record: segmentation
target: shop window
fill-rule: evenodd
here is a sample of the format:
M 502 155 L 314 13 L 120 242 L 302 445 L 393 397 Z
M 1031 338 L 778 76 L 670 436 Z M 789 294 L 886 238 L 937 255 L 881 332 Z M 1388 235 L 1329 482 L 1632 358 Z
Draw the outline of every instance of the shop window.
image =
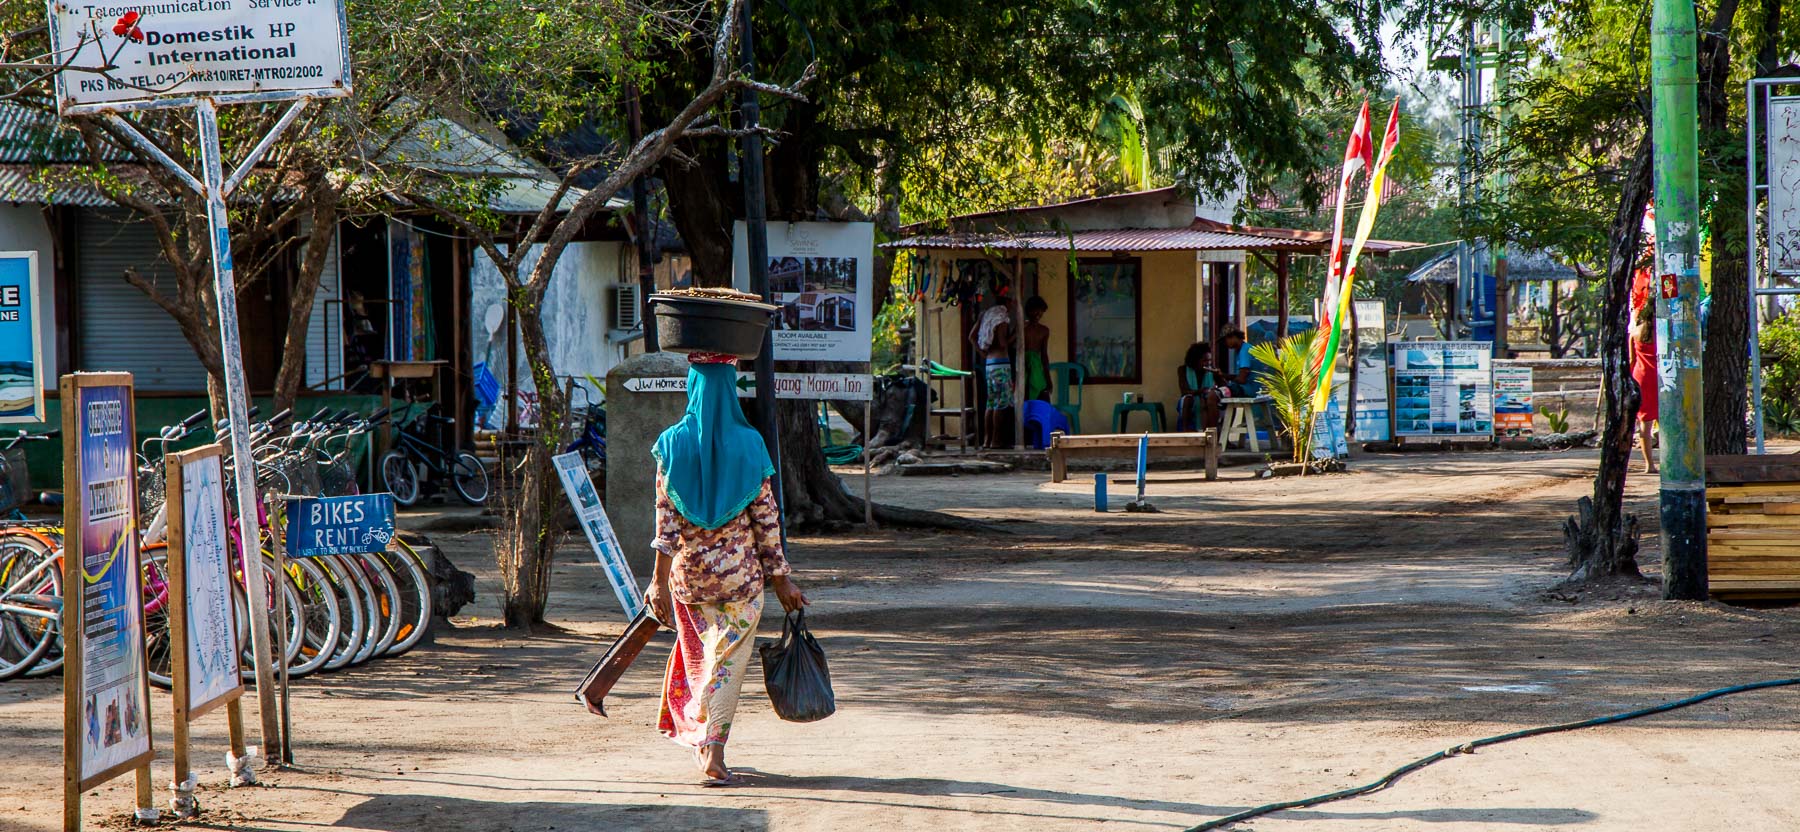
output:
M 1069 351 L 1073 361 L 1082 365 L 1087 371 L 1087 383 L 1120 383 L 1133 384 L 1141 382 L 1142 302 L 1141 261 L 1135 258 L 1083 260 L 1078 260 L 1078 274 L 1071 284 Z

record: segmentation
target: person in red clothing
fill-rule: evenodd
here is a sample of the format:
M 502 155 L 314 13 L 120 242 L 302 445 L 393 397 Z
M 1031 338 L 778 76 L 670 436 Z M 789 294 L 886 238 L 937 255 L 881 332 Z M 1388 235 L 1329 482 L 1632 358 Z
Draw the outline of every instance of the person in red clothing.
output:
M 1659 411 L 1657 349 L 1654 327 L 1654 314 L 1652 305 L 1647 302 L 1636 310 L 1630 338 L 1631 373 L 1640 390 L 1640 399 L 1637 416 L 1639 437 L 1644 456 L 1646 473 L 1656 473 L 1657 467 L 1652 450 L 1654 425 L 1657 421 Z

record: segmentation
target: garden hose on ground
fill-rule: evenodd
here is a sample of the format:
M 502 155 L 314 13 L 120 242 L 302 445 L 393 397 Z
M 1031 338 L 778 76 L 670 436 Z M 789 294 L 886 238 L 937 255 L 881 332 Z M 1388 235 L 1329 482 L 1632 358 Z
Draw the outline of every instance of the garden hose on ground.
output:
M 847 465 L 860 460 L 864 449 L 859 445 L 824 445 L 822 450 L 828 463 L 832 465 Z
M 1526 729 L 1475 740 L 1439 751 L 1397 768 L 1369 784 L 1300 800 L 1262 805 L 1191 827 L 1184 832 L 1207 832 L 1277 812 L 1309 807 L 1368 794 L 1388 787 L 1406 775 L 1439 761 L 1474 751 L 1480 748 L 1534 736 L 1616 723 L 1675 710 L 1727 695 L 1770 688 L 1800 685 L 1800 678 L 1788 678 L 1720 688 L 1690 697 L 1638 710 L 1584 720 Z

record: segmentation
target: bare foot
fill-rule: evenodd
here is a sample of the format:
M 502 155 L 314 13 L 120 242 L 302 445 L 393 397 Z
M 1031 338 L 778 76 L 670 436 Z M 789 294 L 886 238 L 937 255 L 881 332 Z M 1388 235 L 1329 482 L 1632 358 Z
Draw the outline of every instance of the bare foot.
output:
M 703 775 L 711 782 L 721 783 L 730 781 L 733 776 L 729 769 L 725 764 L 725 746 L 721 743 L 712 743 L 696 751 L 696 761 Z

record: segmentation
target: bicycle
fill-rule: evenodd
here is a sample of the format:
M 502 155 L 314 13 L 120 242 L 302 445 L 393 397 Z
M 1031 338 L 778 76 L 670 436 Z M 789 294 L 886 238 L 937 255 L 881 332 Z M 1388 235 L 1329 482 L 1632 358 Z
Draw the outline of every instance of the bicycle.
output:
M 419 430 L 424 423 L 454 424 L 454 419 L 435 414 L 435 407 L 422 413 L 406 424 L 396 424 L 396 446 L 382 455 L 378 466 L 383 482 L 401 506 L 414 506 L 426 490 L 432 487 L 434 479 L 449 479 L 454 491 L 467 505 L 478 506 L 484 504 L 489 494 L 488 473 L 478 458 L 466 451 L 453 452 L 429 441 Z

